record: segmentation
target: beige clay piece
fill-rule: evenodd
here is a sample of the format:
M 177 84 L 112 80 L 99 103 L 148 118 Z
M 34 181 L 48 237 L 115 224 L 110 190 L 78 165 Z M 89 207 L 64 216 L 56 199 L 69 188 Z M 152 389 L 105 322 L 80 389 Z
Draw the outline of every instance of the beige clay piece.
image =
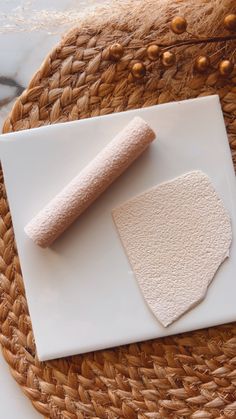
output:
M 229 255 L 229 250 L 232 238 L 232 234 L 230 218 L 214 188 L 209 178 L 202 171 L 194 171 L 157 186 L 137 196 L 113 210 L 113 217 L 125 250 L 143 295 L 148 305 L 163 326 L 168 326 L 188 310 L 200 302 L 205 296 L 207 289 L 220 265 Z

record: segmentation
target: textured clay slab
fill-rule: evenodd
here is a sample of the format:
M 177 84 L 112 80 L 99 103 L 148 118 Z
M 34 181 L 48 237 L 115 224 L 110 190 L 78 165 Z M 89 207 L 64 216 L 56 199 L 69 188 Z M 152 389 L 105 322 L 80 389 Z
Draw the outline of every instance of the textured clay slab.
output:
M 113 210 L 113 217 L 122 242 L 144 297 L 151 310 L 161 323 L 166 327 L 199 302 L 204 298 L 208 287 L 221 263 L 229 256 L 229 250 L 232 238 L 232 233 L 230 219 L 209 178 L 202 171 L 194 171 L 157 186 L 130 200 Z

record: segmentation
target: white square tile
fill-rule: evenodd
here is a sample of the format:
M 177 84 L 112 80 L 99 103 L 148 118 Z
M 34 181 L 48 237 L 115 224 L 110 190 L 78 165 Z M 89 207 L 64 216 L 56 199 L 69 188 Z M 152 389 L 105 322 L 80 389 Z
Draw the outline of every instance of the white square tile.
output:
M 0 153 L 27 296 L 39 358 L 44 360 L 186 331 L 236 320 L 235 294 L 236 290 L 236 246 L 234 240 L 231 249 L 231 256 L 218 271 L 203 302 L 167 328 L 162 327 L 154 317 L 143 299 L 116 231 L 110 211 L 126 200 L 154 185 L 195 169 L 199 169 L 208 174 L 230 213 L 232 218 L 234 238 L 236 234 L 236 188 L 235 177 L 222 114 L 218 96 L 204 98 L 168 104 L 85 120 L 56 125 L 0 136 Z M 158 138 L 149 148 L 70 228 L 50 249 L 41 249 L 25 236 L 24 227 L 33 216 L 95 156 L 134 115 L 141 115 L 157 133 Z

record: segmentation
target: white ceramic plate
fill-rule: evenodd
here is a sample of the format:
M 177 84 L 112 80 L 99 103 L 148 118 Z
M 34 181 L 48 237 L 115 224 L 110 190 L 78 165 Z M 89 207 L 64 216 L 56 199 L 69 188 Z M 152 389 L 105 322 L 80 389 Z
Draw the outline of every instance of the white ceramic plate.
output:
M 44 360 L 177 333 L 236 320 L 235 296 L 236 292 L 236 246 L 234 240 L 231 249 L 231 256 L 218 271 L 203 302 L 167 328 L 162 327 L 154 317 L 144 301 L 128 262 L 112 220 L 111 211 L 117 205 L 150 187 L 194 169 L 200 169 L 209 175 L 232 217 L 233 233 L 236 238 L 236 182 L 222 114 L 218 96 L 168 104 L 90 119 L 45 127 L 4 135 L 0 139 L 0 153 L 27 296 L 39 358 Z M 28 221 L 122 129 L 134 115 L 141 115 L 157 133 L 158 138 L 135 164 L 96 201 L 50 249 L 41 249 L 25 236 L 24 227 Z

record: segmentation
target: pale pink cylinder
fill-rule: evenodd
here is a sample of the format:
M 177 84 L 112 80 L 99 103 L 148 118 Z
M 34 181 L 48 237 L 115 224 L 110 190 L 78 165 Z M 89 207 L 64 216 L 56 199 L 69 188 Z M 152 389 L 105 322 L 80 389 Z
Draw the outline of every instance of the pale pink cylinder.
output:
M 119 177 L 144 151 L 155 138 L 155 133 L 143 119 L 139 117 L 135 117 L 76 177 L 29 222 L 25 228 L 26 234 L 37 244 L 42 247 L 49 247 L 74 221 L 80 215 Z

